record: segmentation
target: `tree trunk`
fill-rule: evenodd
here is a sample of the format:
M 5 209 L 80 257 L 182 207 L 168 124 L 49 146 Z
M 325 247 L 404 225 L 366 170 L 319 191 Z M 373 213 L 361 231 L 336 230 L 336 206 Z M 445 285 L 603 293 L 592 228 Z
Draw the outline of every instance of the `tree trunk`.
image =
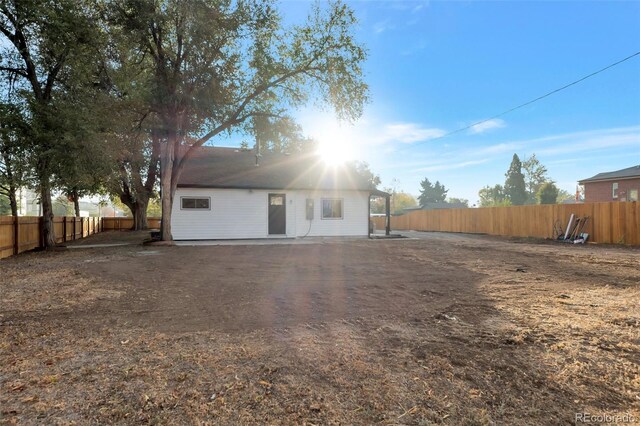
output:
M 80 217 L 79 197 L 77 191 L 76 193 L 75 191 L 71 193 L 71 196 L 74 206 L 75 217 Z
M 51 190 L 49 184 L 48 179 L 41 179 L 40 188 L 40 192 L 43 221 L 43 228 L 42 226 L 44 248 L 51 248 L 56 245 L 53 218 L 54 217 L 51 196 Z
M 138 231 L 141 230 L 148 230 L 147 212 L 148 200 L 140 199 L 134 204 L 132 213 L 134 218 L 134 230 Z
M 174 160 L 173 155 L 173 150 L 171 144 L 173 142 L 170 138 L 163 148 L 161 157 L 160 168 L 161 203 L 162 207 L 161 234 L 161 240 L 166 241 L 172 241 L 171 224 L 172 202 L 173 198 L 172 189 L 172 172 Z
M 121 202 L 127 206 L 131 212 L 132 216 L 134 219 L 134 224 L 131 230 L 144 230 L 148 229 L 147 213 L 147 209 L 149 202 L 149 195 L 145 192 L 143 187 L 135 198 L 129 191 L 121 192 L 119 196 Z
M 10 190 L 8 196 L 10 204 L 11 211 L 11 215 L 17 217 L 18 215 L 18 209 L 16 192 L 15 188 L 11 187 L 10 186 Z

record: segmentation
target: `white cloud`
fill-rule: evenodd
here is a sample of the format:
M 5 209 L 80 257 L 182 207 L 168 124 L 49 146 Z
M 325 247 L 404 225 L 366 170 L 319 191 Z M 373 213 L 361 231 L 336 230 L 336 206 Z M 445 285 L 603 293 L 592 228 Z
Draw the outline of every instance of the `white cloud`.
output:
M 338 122 L 331 113 L 319 113 L 309 110 L 299 116 L 298 120 L 302 127 L 305 134 L 317 140 L 339 140 L 346 144 L 352 145 L 357 154 L 368 155 L 373 147 L 379 153 L 392 153 L 400 146 L 427 141 L 445 135 L 445 130 L 426 126 L 420 123 L 404 121 L 390 122 L 367 114 L 352 124 Z
M 469 129 L 470 133 L 475 134 L 479 134 L 493 129 L 502 128 L 506 126 L 506 122 L 501 119 L 491 119 L 480 123 L 473 126 Z
M 486 157 L 485 159 L 464 161 L 465 162 L 454 163 L 454 162 L 429 166 L 412 170 L 412 172 L 430 172 L 448 170 L 452 170 L 464 168 L 471 166 L 485 163 L 489 161 Z
M 380 21 L 374 24 L 373 26 L 373 30 L 375 34 L 380 34 L 390 29 L 392 29 L 396 27 L 390 23 L 389 20 L 383 20 L 385 21 Z
M 498 155 L 508 153 L 514 153 L 525 150 L 528 152 L 535 153 L 539 156 L 555 157 L 572 154 L 582 155 L 588 152 L 624 147 L 637 148 L 628 154 L 633 155 L 640 155 L 640 126 L 631 126 L 618 128 L 600 129 L 558 134 L 535 138 L 516 141 L 504 142 L 465 152 L 466 155 Z M 567 158 L 560 158 L 556 161 L 564 160 Z
M 425 141 L 443 136 L 446 132 L 442 129 L 425 127 L 420 124 L 414 123 L 392 123 L 384 126 L 382 134 L 376 138 L 381 143 L 393 142 L 412 143 Z

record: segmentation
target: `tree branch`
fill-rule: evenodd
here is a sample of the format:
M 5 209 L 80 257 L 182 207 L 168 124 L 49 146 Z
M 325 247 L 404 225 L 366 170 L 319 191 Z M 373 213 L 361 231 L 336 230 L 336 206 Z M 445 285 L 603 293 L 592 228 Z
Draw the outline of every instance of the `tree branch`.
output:
M 18 51 L 25 63 L 27 76 L 35 95 L 37 99 L 42 99 L 42 89 L 37 77 L 36 67 L 31 58 L 24 33 L 17 20 L 5 6 L 1 6 L 0 10 L 11 22 L 14 27 L 15 33 L 12 34 L 5 26 L 0 25 L 0 30 L 11 42 Z
M 21 76 L 28 79 L 28 75 L 26 71 L 22 69 L 10 67 L 0 66 L 0 71 L 5 71 L 20 75 Z

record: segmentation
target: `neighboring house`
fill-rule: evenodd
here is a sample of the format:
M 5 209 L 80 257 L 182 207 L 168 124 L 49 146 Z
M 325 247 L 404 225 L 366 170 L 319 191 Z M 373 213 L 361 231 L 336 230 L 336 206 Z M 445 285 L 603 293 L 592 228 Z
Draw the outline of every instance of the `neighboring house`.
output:
M 256 156 L 255 152 L 233 148 L 201 147 L 188 159 L 178 183 L 173 206 L 171 223 L 173 237 L 177 240 L 266 238 L 316 236 L 369 236 L 369 200 L 371 196 L 382 196 L 389 198 L 388 194 L 371 187 L 369 182 L 348 167 L 328 167 L 315 155 L 266 153 Z
M 40 216 L 41 212 L 39 198 L 39 194 L 32 190 L 27 188 L 20 188 L 17 192 L 18 216 Z
M 580 179 L 579 184 L 584 186 L 584 198 L 585 202 L 624 201 L 638 201 L 638 195 L 640 188 L 640 165 L 624 169 L 610 172 L 600 173 L 590 178 L 581 180 Z

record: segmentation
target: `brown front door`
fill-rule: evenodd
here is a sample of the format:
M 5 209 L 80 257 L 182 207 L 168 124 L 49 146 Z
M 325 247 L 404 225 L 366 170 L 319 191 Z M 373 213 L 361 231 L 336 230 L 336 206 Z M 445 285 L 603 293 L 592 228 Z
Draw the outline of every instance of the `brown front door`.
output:
M 268 231 L 269 235 L 282 235 L 286 234 L 286 198 L 285 194 L 269 194 L 268 199 L 269 204 L 268 219 Z

